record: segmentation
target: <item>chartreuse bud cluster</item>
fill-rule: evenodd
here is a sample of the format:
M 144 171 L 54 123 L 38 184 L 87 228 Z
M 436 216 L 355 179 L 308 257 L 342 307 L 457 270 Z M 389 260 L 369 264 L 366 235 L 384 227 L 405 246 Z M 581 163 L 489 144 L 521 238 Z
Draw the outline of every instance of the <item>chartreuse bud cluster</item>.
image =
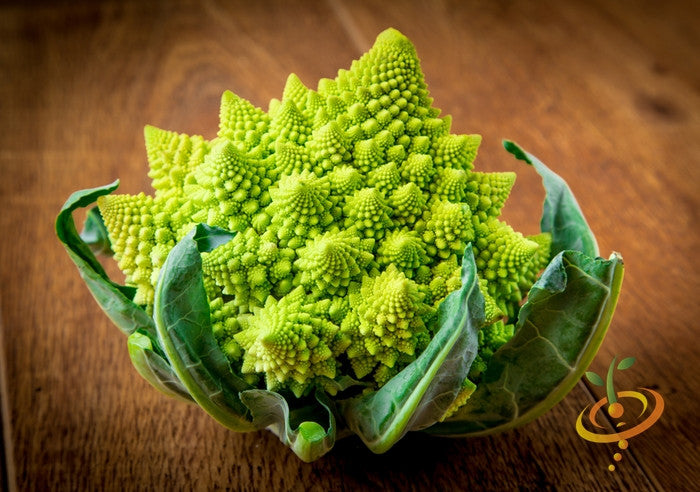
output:
M 437 307 L 449 293 L 460 287 L 460 264 L 466 247 L 471 244 L 486 305 L 486 321 L 479 338 L 479 355 L 463 391 L 465 401 L 495 351 L 513 335 L 512 321 L 524 296 L 549 258 L 550 236 L 525 237 L 497 218 L 515 180 L 513 173 L 485 173 L 473 171 L 480 136 L 451 134 L 451 119 L 433 107 L 414 47 L 400 32 L 390 29 L 380 34 L 371 50 L 333 79 L 322 79 L 315 90 L 306 87 L 297 76 L 290 74 L 280 100 L 273 100 L 266 112 L 228 91 L 222 96 L 219 134 L 212 140 L 146 127 L 146 144 L 155 194 L 102 196 L 98 202 L 117 259 L 130 284 L 137 288 L 136 303 L 152 307 L 155 281 L 171 247 L 199 222 L 236 232 L 235 238 L 201 257 L 215 338 L 237 372 L 271 390 L 289 390 L 300 397 L 319 385 L 331 392 L 340 378 L 355 378 L 371 389 L 382 385 L 419 355 L 436 331 Z

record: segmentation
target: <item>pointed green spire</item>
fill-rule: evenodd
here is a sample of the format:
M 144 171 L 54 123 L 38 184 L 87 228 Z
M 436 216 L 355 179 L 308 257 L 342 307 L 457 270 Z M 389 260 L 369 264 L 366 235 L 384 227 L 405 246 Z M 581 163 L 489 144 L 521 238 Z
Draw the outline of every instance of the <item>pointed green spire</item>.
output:
M 441 201 L 436 201 L 432 205 L 423 235 L 423 239 L 428 246 L 428 255 L 445 259 L 454 254 L 461 256 L 468 242 L 472 241 L 474 237 L 474 232 L 471 220 L 471 214 L 468 207 L 464 204 Z
M 306 87 L 296 74 L 292 73 L 288 77 L 285 86 L 283 90 L 282 101 L 291 101 L 301 111 L 305 110 L 309 97 L 310 89 Z
M 362 140 L 355 143 L 353 155 L 354 167 L 364 174 L 368 173 L 378 167 L 384 160 L 383 152 L 380 147 L 374 139 L 369 139 L 365 140 Z
M 436 174 L 433 182 L 430 186 L 431 195 L 440 200 L 458 203 L 464 201 L 466 194 L 466 187 L 468 179 L 468 173 L 461 169 L 449 168 L 445 169 L 439 169 Z
M 230 91 L 225 91 L 222 96 L 220 111 L 220 123 L 218 136 L 235 142 L 241 145 L 244 150 L 250 151 L 260 144 L 262 135 L 268 131 L 270 119 L 268 115 L 261 109 L 255 107 L 247 101 L 239 97 Z
M 481 142 L 481 135 L 453 135 L 451 134 L 440 137 L 437 142 L 434 159 L 435 166 L 439 168 L 447 168 L 462 169 L 468 171 L 473 168 L 473 162 L 476 157 L 477 151 Z
M 249 228 L 243 233 L 239 233 L 230 241 L 207 253 L 202 253 L 202 268 L 206 279 L 210 279 L 220 290 L 223 295 L 232 296 L 232 305 L 237 307 L 239 313 L 248 313 L 255 307 L 262 306 L 265 300 L 270 293 L 285 294 L 291 289 L 291 284 L 286 281 L 291 276 L 292 264 L 295 257 L 293 250 L 278 247 L 276 243 L 268 241 Z
M 314 162 L 319 173 L 323 173 L 344 162 L 349 162 L 351 159 L 350 145 L 343 129 L 334 121 L 330 121 L 318 129 L 313 132 L 312 140 L 309 145 Z
M 433 165 L 431 157 L 426 154 L 421 154 L 415 153 L 410 155 L 403 163 L 400 169 L 401 175 L 405 182 L 412 182 L 419 186 L 422 189 L 427 190 L 429 185 L 432 180 L 435 171 Z
M 136 286 L 137 290 L 133 301 L 138 305 L 153 306 L 154 288 L 160 268 L 164 263 L 168 253 L 175 244 L 175 235 L 167 223 L 162 222 L 163 219 L 152 197 L 141 193 L 137 195 L 108 195 L 99 197 L 97 203 L 110 239 L 111 246 L 119 267 L 125 275 L 127 283 Z
M 385 237 L 379 244 L 377 252 L 377 261 L 381 267 L 393 264 L 409 278 L 413 278 L 420 267 L 428 265 L 430 261 L 425 252 L 425 245 L 415 231 L 405 230 L 396 230 L 386 235 Z
M 203 162 L 206 155 L 210 149 L 210 144 L 200 136 L 190 136 L 160 129 L 153 126 L 147 125 L 144 129 L 144 133 L 147 155 L 150 169 L 148 174 L 151 179 L 156 198 L 167 200 L 174 197 L 184 201 L 183 185 L 186 177 L 194 169 Z
M 277 176 L 290 175 L 294 173 L 300 173 L 303 171 L 310 171 L 312 167 L 310 156 L 307 148 L 290 141 L 284 141 L 278 140 L 275 145 L 275 167 Z
M 475 261 L 480 277 L 485 279 L 488 284 L 488 293 L 495 299 L 499 306 L 509 317 L 513 316 L 518 305 L 525 294 L 520 288 L 520 279 L 523 271 L 542 247 L 539 243 L 525 238 L 521 233 L 513 231 L 511 227 L 497 219 L 491 218 L 476 228 L 476 239 L 473 245 Z
M 336 377 L 337 363 L 335 359 L 347 346 L 349 341 L 340 331 L 339 327 L 327 320 L 314 314 L 312 308 L 304 303 L 305 295 L 303 288 L 299 287 L 278 301 L 270 296 L 263 308 L 256 308 L 254 315 L 248 320 L 248 328 L 234 335 L 234 339 L 245 349 L 241 371 L 245 374 L 263 373 L 265 377 L 267 388 L 273 392 L 287 386 L 299 396 L 318 377 L 332 378 Z
M 391 161 L 376 168 L 369 173 L 367 182 L 368 186 L 376 188 L 388 197 L 393 190 L 398 187 L 401 182 L 401 177 L 399 173 L 397 164 L 395 162 Z
M 270 128 L 271 135 L 275 138 L 277 143 L 286 141 L 293 142 L 301 146 L 305 144 L 311 133 L 311 126 L 293 100 L 285 99 L 277 109 L 271 119 Z
M 284 247 L 288 246 L 294 249 L 303 246 L 306 239 L 320 233 L 333 222 L 333 217 L 330 212 L 333 205 L 329 199 L 330 191 L 330 184 L 327 178 L 317 178 L 313 173 L 305 172 L 282 177 L 270 191 L 272 202 L 267 212 L 272 218 L 272 224 L 276 231 L 276 235 L 280 245 Z
M 387 230 L 393 224 L 388 214 L 392 213 L 381 192 L 375 188 L 364 188 L 355 192 L 353 196 L 347 198 L 344 213 L 346 217 L 345 224 L 345 228 L 354 227 L 364 237 L 378 240 L 382 238 Z
M 205 223 L 232 231 L 242 231 L 249 227 L 253 219 L 270 201 L 268 190 L 270 183 L 268 162 L 245 155 L 231 141 L 223 140 L 218 143 L 207 156 L 203 164 L 193 171 L 194 183 L 185 187 L 186 191 L 198 210 L 192 217 L 193 221 Z
M 347 353 L 357 377 L 363 377 L 379 365 L 374 379 L 384 380 L 383 375 L 387 369 L 399 369 L 398 365 L 404 365 L 415 358 L 417 349 L 423 342 L 423 335 L 427 335 L 427 330 L 421 316 L 432 310 L 423 301 L 425 296 L 419 289 L 417 284 L 409 279 L 392 264 L 376 278 L 364 277 L 360 293 L 351 297 L 352 312 L 348 315 L 349 321 L 342 324 L 342 330 L 351 340 Z
M 348 231 L 341 232 L 328 232 L 309 241 L 306 246 L 298 251 L 299 257 L 294 264 L 295 268 L 299 271 L 298 278 L 299 283 L 305 286 L 316 295 L 323 296 L 342 296 L 347 293 L 347 289 L 351 281 L 359 279 L 365 272 L 365 267 L 374 260 L 372 254 L 362 250 L 360 238 Z
M 331 185 L 331 189 L 333 194 L 340 196 L 352 195 L 357 190 L 362 187 L 363 183 L 362 175 L 356 168 L 346 165 L 335 167 L 328 175 Z
M 466 186 L 466 195 L 465 200 L 469 205 L 473 215 L 481 222 L 486 221 L 488 217 L 498 217 L 505 202 L 514 184 L 516 177 L 515 173 L 511 172 L 498 172 L 490 173 L 472 172 L 469 176 L 469 180 Z

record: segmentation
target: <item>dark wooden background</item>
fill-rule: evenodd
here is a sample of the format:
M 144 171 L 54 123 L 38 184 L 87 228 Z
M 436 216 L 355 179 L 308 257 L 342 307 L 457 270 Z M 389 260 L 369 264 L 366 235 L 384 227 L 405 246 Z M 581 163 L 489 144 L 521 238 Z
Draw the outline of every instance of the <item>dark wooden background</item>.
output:
M 617 1 L 565 2 L 477 1 L 230 2 L 215 0 L 200 3 L 140 1 L 0 3 L 0 287 L 4 486 L 22 490 L 221 489 L 243 490 L 502 489 L 584 489 L 683 490 L 698 486 L 699 305 L 700 51 L 700 2 Z M 441 439 L 411 434 L 384 456 L 371 455 L 355 438 L 340 442 L 332 453 L 312 464 L 303 464 L 269 433 L 234 434 L 222 428 L 196 407 L 166 399 L 141 380 L 130 365 L 123 335 L 103 316 L 53 234 L 53 220 L 70 192 L 121 179 L 123 192 L 149 191 L 142 129 L 145 123 L 213 138 L 217 130 L 219 96 L 227 88 L 265 108 L 269 99 L 280 96 L 288 72 L 294 72 L 312 88 L 320 77 L 332 77 L 371 46 L 375 36 L 389 25 L 400 29 L 414 41 L 436 106 L 452 116 L 454 133 L 481 133 L 485 139 L 476 164 L 479 170 L 517 170 L 519 179 L 504 215 L 524 233 L 537 232 L 542 193 L 536 174 L 501 150 L 502 137 L 515 140 L 567 178 L 598 238 L 603 256 L 616 249 L 625 256 L 626 274 L 618 311 L 592 369 L 603 372 L 614 355 L 637 357 L 636 365 L 616 377 L 618 389 L 656 388 L 666 400 L 666 411 L 654 428 L 631 440 L 615 473 L 607 471 L 615 446 L 584 442 L 574 431 L 575 416 L 603 393 L 581 382 L 554 410 L 524 428 L 484 439 Z

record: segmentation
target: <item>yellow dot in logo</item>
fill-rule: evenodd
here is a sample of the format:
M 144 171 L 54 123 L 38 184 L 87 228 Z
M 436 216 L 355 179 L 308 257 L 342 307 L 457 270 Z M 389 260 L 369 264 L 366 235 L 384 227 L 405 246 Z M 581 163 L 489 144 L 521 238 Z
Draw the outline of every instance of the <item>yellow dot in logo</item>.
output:
M 618 447 L 621 449 L 627 449 L 628 445 L 628 444 L 627 440 L 623 439 L 618 442 Z
M 614 460 L 620 462 L 622 458 L 622 455 L 619 453 L 615 453 L 613 456 Z
M 611 464 L 608 466 L 608 470 L 611 471 L 611 472 L 615 470 L 615 465 Z

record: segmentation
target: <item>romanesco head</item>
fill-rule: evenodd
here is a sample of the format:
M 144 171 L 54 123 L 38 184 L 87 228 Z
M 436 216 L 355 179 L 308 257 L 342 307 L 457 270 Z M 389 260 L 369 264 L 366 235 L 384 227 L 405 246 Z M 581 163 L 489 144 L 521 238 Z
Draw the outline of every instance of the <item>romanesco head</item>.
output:
M 397 30 L 390 29 L 380 34 L 371 50 L 334 78 L 321 79 L 314 91 L 294 75 L 288 77 L 280 99 L 271 101 L 267 112 L 228 91 L 222 95 L 218 136 L 212 141 L 149 127 L 144 132 L 155 195 L 101 197 L 99 204 L 120 267 L 137 290 L 136 302 L 146 306 L 153 304 L 153 287 L 168 252 L 195 224 L 201 222 L 238 233 L 230 242 L 202 255 L 205 288 L 210 299 L 214 335 L 233 365 L 253 380 L 258 377 L 271 389 L 288 389 L 299 395 L 318 383 L 324 389 L 330 379 L 351 375 L 377 388 L 416 358 L 429 341 L 439 303 L 461 285 L 460 264 L 465 248 L 471 243 L 486 304 L 487 326 L 482 331 L 482 351 L 475 367 L 487 365 L 489 351 L 510 337 L 508 320 L 516 314 L 523 297 L 549 258 L 549 235 L 524 237 L 497 219 L 515 179 L 514 173 L 486 173 L 472 171 L 481 136 L 451 134 L 451 118 L 433 107 L 413 44 Z M 464 399 L 474 389 L 465 383 Z

